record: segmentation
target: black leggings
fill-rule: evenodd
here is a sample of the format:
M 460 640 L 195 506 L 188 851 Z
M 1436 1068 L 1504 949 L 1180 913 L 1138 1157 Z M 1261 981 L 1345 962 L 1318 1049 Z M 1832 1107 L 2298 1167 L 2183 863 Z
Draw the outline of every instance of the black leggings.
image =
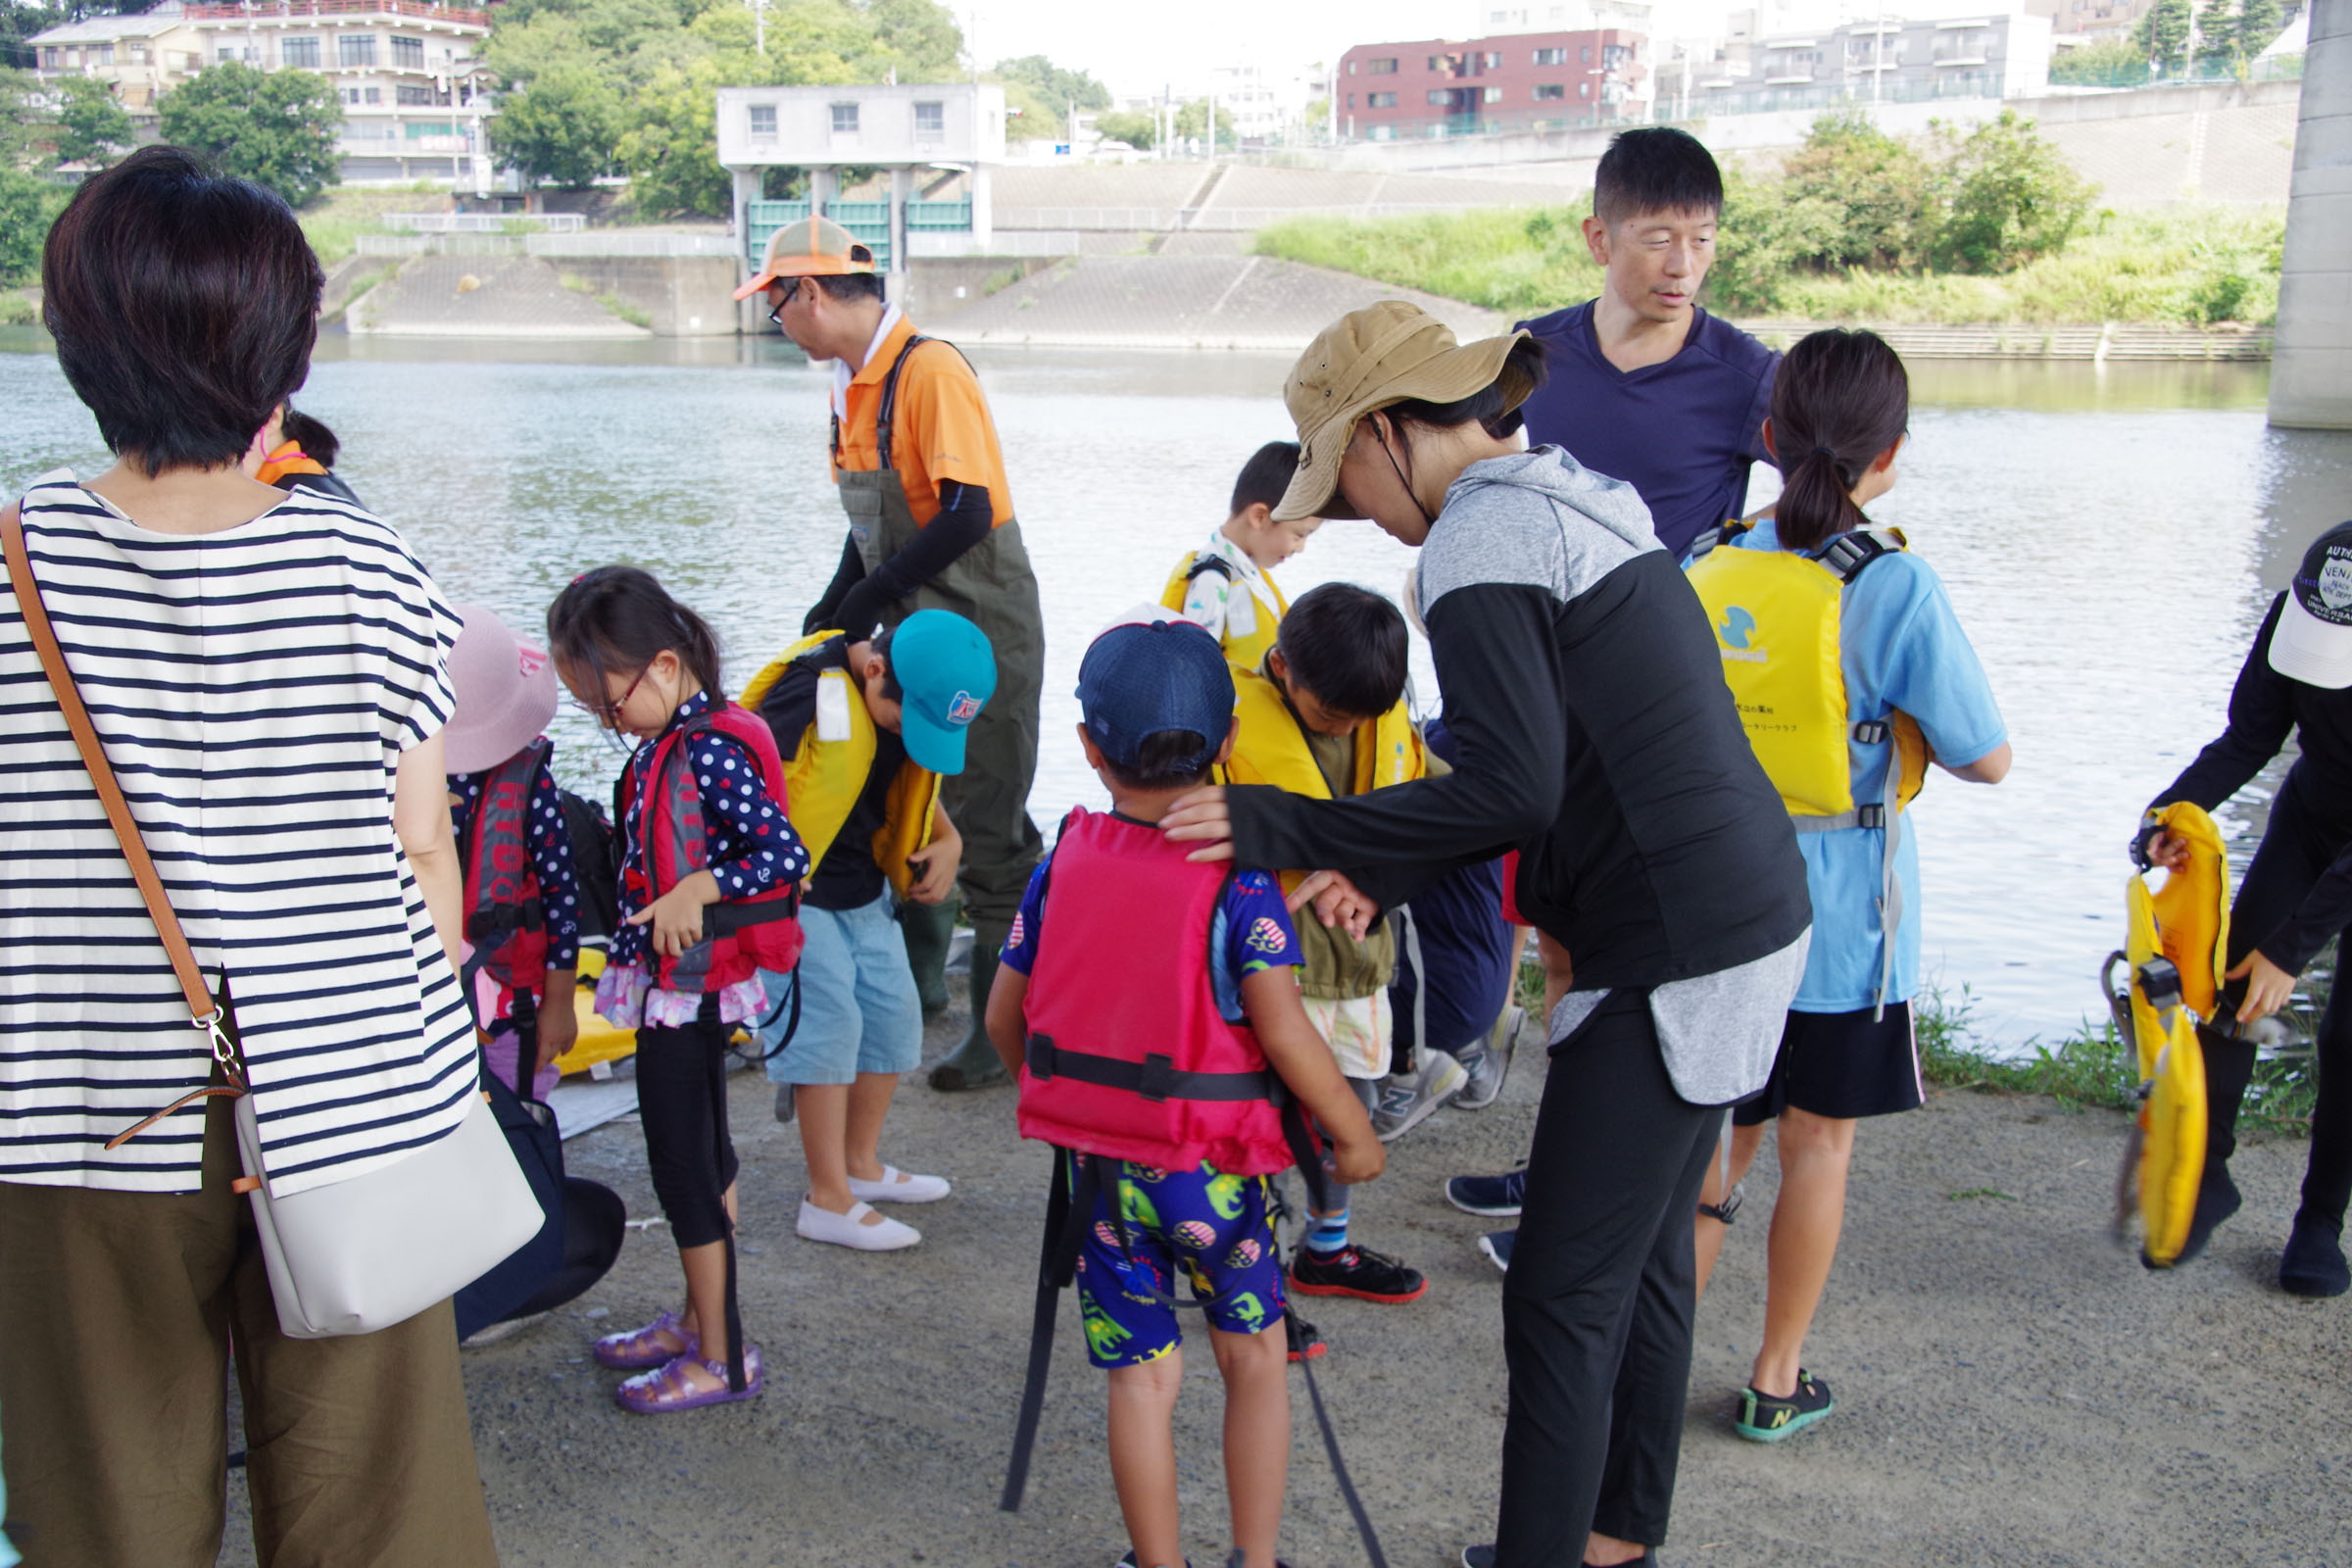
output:
M 1665 1541 L 1688 1394 L 1694 1297 L 1693 1209 L 1723 1121 L 1722 1108 L 1693 1105 L 1678 1097 L 1665 1069 L 1645 991 L 1614 992 L 1573 1036 L 1554 1049 L 1527 1171 L 1522 1220 L 1504 1283 L 1503 1318 L 1509 1382 L 1496 1561 L 1499 1568 L 1544 1568 L 1581 1562 L 1588 1530 L 1653 1545 Z
M 722 1198 L 740 1168 L 728 1128 L 726 1087 L 728 1028 L 717 1021 L 717 998 L 706 996 L 701 1014 L 685 1027 L 641 1027 L 635 1067 L 640 1112 L 652 1183 L 677 1245 L 682 1249 L 729 1240 L 732 1231 Z
M 2241 883 L 2232 907 L 2228 958 L 2232 968 L 2291 915 L 2345 847 L 2343 840 L 2316 820 L 2291 781 L 2275 800 L 2264 838 Z M 2317 1101 L 2301 1206 L 2306 1216 L 2340 1227 L 2352 1191 L 2352 1003 L 2347 1000 L 2339 953 L 2338 976 L 2317 1029 Z M 2254 1062 L 2255 1047 L 2207 1032 L 2201 1036 L 2207 1057 L 2210 1117 L 2207 1179 L 2220 1172 L 2235 1149 L 2234 1125 Z M 2245 992 L 2242 980 L 2226 988 L 2219 1013 L 2230 1016 Z

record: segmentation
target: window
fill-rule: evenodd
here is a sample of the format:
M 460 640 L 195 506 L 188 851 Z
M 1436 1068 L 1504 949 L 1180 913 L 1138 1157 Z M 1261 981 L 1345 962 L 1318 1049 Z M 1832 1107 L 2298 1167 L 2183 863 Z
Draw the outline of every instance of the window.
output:
M 280 64 L 287 69 L 317 70 L 320 64 L 319 42 L 316 36 L 287 36 L 280 40 Z
M 390 40 L 391 65 L 396 69 L 420 71 L 424 69 L 424 44 L 421 38 L 393 35 Z
M 944 138 L 945 128 L 944 102 L 929 102 L 919 101 L 914 104 L 914 126 L 916 137 L 924 139 Z
M 1357 70 L 1358 62 L 1351 59 L 1348 65 L 1348 74 L 1351 75 L 1357 74 Z
M 438 136 L 450 136 L 456 133 L 456 125 L 446 122 L 410 122 L 405 128 L 407 138 L 413 140 Z
M 1369 127 L 1368 138 L 1372 140 L 1387 140 L 1394 139 L 1395 133 L 1395 125 L 1388 123 L 1380 123 Z
M 1395 74 L 1397 69 L 1397 60 L 1393 57 L 1370 60 L 1367 64 L 1367 74 Z
M 381 93 L 379 88 L 372 86 L 362 89 L 362 104 L 371 106 L 381 104 Z
M 436 101 L 433 89 L 428 86 L 400 85 L 395 88 L 395 104 L 406 106 L 430 106 Z
M 1398 96 L 1394 92 L 1374 92 L 1367 95 L 1367 107 L 1373 109 L 1393 108 L 1396 106 Z
M 1557 66 L 1566 64 L 1566 51 L 1564 47 L 1539 48 L 1533 52 L 1533 63 L 1538 66 Z
M 135 66 L 147 66 L 150 62 L 150 51 L 146 43 L 127 45 L 128 63 Z
M 1588 44 L 1580 47 L 1580 64 L 1591 65 L 1592 58 L 1592 46 Z
M 1484 55 L 1484 65 L 1487 70 L 1497 70 L 1501 68 L 1504 59 L 1500 52 L 1489 52 Z
M 1484 102 L 1491 104 L 1502 102 L 1504 97 L 1504 88 L 1497 86 L 1489 86 L 1484 89 Z
M 1444 57 L 1436 55 L 1427 56 L 1426 70 L 1433 73 L 1442 69 Z
M 372 34 L 346 34 L 337 37 L 337 58 L 339 67 L 346 69 L 374 67 L 376 63 L 376 37 Z
M 1564 99 L 1565 95 L 1564 85 L 1558 83 L 1537 84 L 1533 90 L 1533 98 L 1538 101 L 1551 101 Z
M 1579 82 L 1579 99 L 1589 99 L 1591 95 L 1591 85 L 1589 81 Z
M 1432 89 L 1427 94 L 1427 101 L 1431 106 L 1449 107 L 1453 104 L 1453 92 L 1449 89 Z
M 856 134 L 859 128 L 859 106 L 855 103 L 834 103 L 830 108 L 832 132 L 836 134 Z
M 755 138 L 773 138 L 777 131 L 777 111 L 774 105 L 753 105 L 748 108 L 748 133 Z

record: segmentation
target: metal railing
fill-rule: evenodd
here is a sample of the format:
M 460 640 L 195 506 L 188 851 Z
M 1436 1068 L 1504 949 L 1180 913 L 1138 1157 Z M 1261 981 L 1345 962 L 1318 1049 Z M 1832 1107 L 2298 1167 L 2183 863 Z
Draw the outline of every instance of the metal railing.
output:
M 490 13 L 426 4 L 416 0 L 261 0 L 255 4 L 190 4 L 182 12 L 185 21 L 243 21 L 275 18 L 312 18 L 331 16 L 393 15 L 487 28 L 490 22 Z
M 453 213 L 387 213 L 381 220 L 389 228 L 419 233 L 504 233 L 515 231 L 517 225 L 534 226 L 547 233 L 576 232 L 585 229 L 586 218 L 579 214 L 482 214 Z
M 1462 200 L 1437 203 L 1359 203 L 1264 207 L 1141 208 L 998 207 L 993 223 L 999 231 L 1060 230 L 1095 232 L 1251 232 L 1280 220 L 1301 217 L 1380 218 L 1457 212 L 1473 208 L 1517 205 L 1469 191 Z
M 356 253 L 365 257 L 401 258 L 429 255 L 467 256 L 527 256 L 552 259 L 717 257 L 732 259 L 737 251 L 731 235 L 604 230 L 520 235 L 480 233 L 363 234 L 355 237 Z

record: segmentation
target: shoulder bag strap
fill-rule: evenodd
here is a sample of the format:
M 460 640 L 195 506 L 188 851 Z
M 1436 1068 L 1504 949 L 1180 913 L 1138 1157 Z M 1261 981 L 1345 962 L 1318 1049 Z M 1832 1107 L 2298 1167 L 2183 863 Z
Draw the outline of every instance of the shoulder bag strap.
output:
M 222 1027 L 226 1011 L 213 997 L 141 837 L 63 655 L 34 579 L 18 506 L 0 513 L 0 547 L 4 547 L 9 580 L 31 641 L 175 973 L 195 1028 L 208 1035 L 213 1056 L 231 1087 L 204 1089 L 181 1099 L 108 1143 L 110 1150 L 197 1098 L 245 1092 L 235 1050 Z

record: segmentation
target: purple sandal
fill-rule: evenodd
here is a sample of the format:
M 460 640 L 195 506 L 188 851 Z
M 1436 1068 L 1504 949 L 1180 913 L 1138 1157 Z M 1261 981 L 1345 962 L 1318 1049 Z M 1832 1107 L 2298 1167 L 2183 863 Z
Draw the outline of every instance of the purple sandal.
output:
M 681 1355 L 699 1354 L 698 1337 L 688 1333 L 675 1313 L 664 1311 L 649 1324 L 639 1329 L 605 1336 L 596 1342 L 591 1352 L 598 1364 L 612 1370 L 636 1371 L 662 1367 Z M 665 1332 L 682 1342 L 683 1349 L 664 1344 L 660 1337 Z
M 614 1399 L 624 1410 L 649 1414 L 687 1410 L 756 1397 L 763 1389 L 763 1365 L 759 1346 L 747 1342 L 744 1348 L 746 1389 L 738 1394 L 726 1386 L 728 1368 L 724 1361 L 699 1361 L 694 1354 L 679 1355 L 659 1368 L 626 1380 L 614 1390 Z M 698 1364 L 720 1381 L 716 1389 L 697 1389 L 688 1382 L 688 1368 Z

